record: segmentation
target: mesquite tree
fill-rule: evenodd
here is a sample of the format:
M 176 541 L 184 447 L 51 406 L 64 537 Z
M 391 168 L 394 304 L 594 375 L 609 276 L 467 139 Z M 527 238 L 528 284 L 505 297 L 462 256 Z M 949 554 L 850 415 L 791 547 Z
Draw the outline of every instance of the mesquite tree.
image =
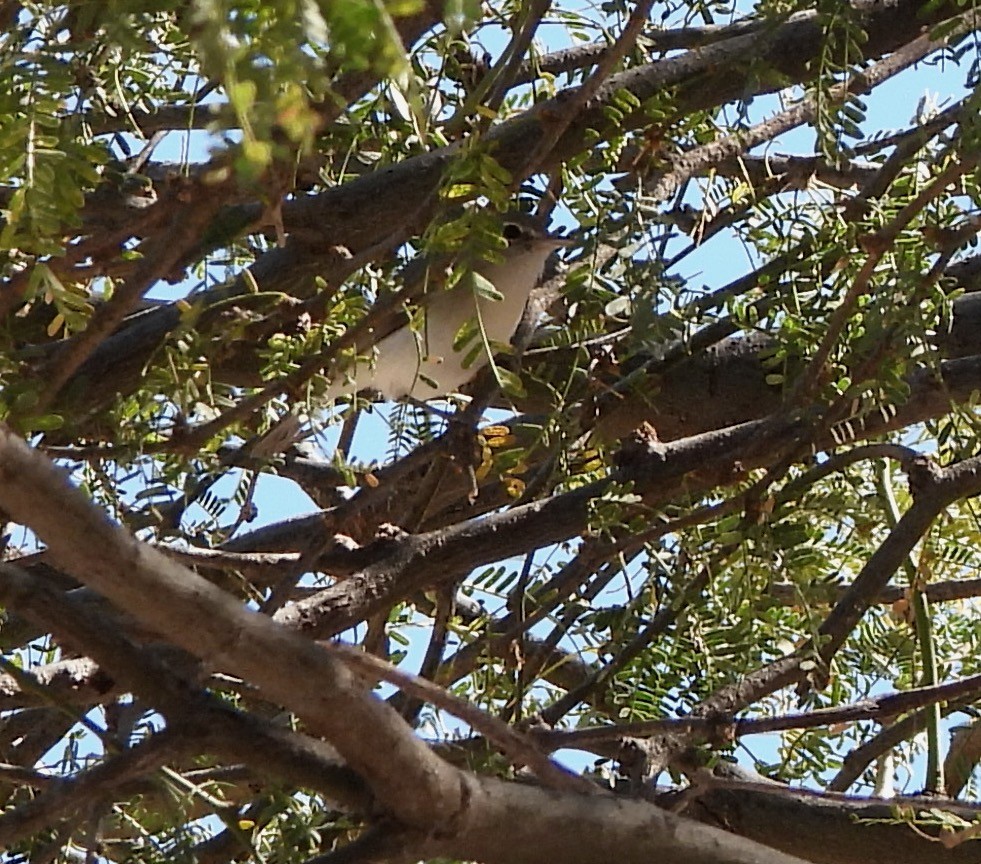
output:
M 3 518 L 0 839 L 11 860 L 222 861 L 773 862 L 976 861 L 973 767 L 981 757 L 976 495 L 980 493 L 981 285 L 974 240 L 981 225 L 978 18 L 965 4 L 910 0 L 742 4 L 611 0 L 596 7 L 560 0 L 114 1 L 0 4 L 0 514 Z M 472 273 L 504 249 L 503 213 L 532 212 L 574 241 L 550 262 L 509 345 L 489 345 L 478 314 L 458 335 L 462 354 L 497 353 L 458 394 L 426 404 L 324 395 L 396 327 L 415 327 L 424 351 L 425 305 L 437 291 L 494 291 Z M 405 263 L 425 257 L 434 279 L 404 280 Z M 916 100 L 941 81 L 950 98 Z

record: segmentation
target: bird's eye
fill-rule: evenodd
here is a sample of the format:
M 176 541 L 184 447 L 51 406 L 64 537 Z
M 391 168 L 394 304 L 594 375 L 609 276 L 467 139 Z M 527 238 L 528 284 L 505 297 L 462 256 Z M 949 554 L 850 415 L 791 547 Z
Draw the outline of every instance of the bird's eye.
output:
M 514 223 L 506 223 L 503 229 L 503 238 L 510 242 L 517 240 L 524 236 L 524 232 L 521 226 Z

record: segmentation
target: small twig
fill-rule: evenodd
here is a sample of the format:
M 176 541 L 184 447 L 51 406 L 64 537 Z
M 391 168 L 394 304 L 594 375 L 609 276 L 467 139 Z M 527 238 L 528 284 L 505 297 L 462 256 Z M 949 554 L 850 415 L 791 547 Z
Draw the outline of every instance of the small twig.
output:
M 473 93 L 469 95 L 465 102 L 446 123 L 443 132 L 448 138 L 456 137 L 461 133 L 468 118 L 482 105 L 485 110 L 481 114 L 479 125 L 482 130 L 486 130 L 519 72 L 522 65 L 522 60 L 541 22 L 548 10 L 552 0 L 532 0 L 519 6 L 519 15 L 523 14 L 523 19 L 517 27 L 510 41 L 495 64 L 482 78 Z
M 854 749 L 846 755 L 842 767 L 826 787 L 827 792 L 844 792 L 862 775 L 865 770 L 882 756 L 903 742 L 922 732 L 926 728 L 927 716 L 933 705 L 929 705 L 905 715 L 899 720 L 883 728 L 864 743 Z M 951 700 L 941 712 L 945 716 L 974 701 L 975 697 L 969 696 L 963 699 Z
M 932 619 L 929 614 L 929 605 L 923 589 L 924 583 L 911 552 L 902 565 L 907 577 L 910 600 L 914 610 L 913 628 L 920 651 L 922 666 L 920 682 L 923 686 L 937 686 L 940 680 L 936 652 L 936 642 Z M 939 793 L 944 785 L 943 767 L 940 754 L 940 729 L 941 715 L 939 703 L 934 703 L 927 715 L 927 757 L 925 790 L 931 793 Z M 895 530 L 902 516 L 893 489 L 890 462 L 883 460 L 877 481 L 889 529 Z
M 420 665 L 419 679 L 431 680 L 437 672 L 443 656 L 449 631 L 449 623 L 455 612 L 456 587 L 452 584 L 441 587 L 438 594 L 432 630 L 426 652 Z M 403 697 L 400 712 L 410 725 L 416 726 L 419 713 L 424 703 L 421 699 L 408 697 L 406 693 Z
M 164 130 L 157 130 L 151 134 L 151 136 L 140 152 L 133 160 L 127 168 L 126 174 L 138 174 L 143 168 L 151 157 L 153 152 L 159 144 L 166 136 L 168 132 Z
M 359 410 L 354 410 L 349 416 L 345 418 L 342 424 L 340 432 L 340 436 L 337 444 L 336 451 L 344 461 L 348 461 L 351 448 L 353 443 L 361 413 Z
M 260 475 L 260 471 L 251 471 L 248 483 L 248 487 L 243 501 L 239 509 L 238 515 L 231 526 L 223 532 L 227 539 L 232 538 L 241 526 L 247 522 L 250 522 L 254 516 L 253 501 L 258 482 Z
M 791 481 L 779 491 L 778 500 L 783 501 L 792 499 L 795 495 L 805 490 L 831 474 L 839 472 L 856 462 L 884 458 L 897 460 L 904 468 L 921 455 L 915 449 L 898 444 L 885 442 L 866 445 L 857 446 L 846 451 L 833 454 L 823 462 Z

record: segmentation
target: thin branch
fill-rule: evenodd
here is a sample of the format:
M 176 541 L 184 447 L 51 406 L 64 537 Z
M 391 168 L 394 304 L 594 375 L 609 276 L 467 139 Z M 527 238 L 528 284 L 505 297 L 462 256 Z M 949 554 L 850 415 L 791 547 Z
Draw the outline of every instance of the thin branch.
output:
M 926 729 L 928 713 L 933 706 L 913 711 L 895 722 L 886 726 L 860 746 L 853 749 L 845 756 L 842 767 L 827 786 L 827 792 L 844 792 L 861 777 L 862 773 L 882 756 L 903 742 L 908 740 Z M 941 713 L 948 714 L 963 706 L 955 699 Z
M 624 738 L 645 738 L 664 733 L 689 737 L 691 743 L 703 742 L 724 743 L 743 736 L 798 729 L 806 729 L 852 722 L 875 721 L 886 723 L 898 716 L 928 706 L 957 700 L 968 701 L 981 692 L 981 675 L 975 675 L 961 680 L 870 697 L 850 704 L 773 717 L 735 719 L 725 716 L 692 716 L 577 729 L 539 732 L 534 733 L 536 740 L 550 751 L 566 747 L 582 747 Z
M 810 95 L 796 105 L 752 127 L 690 150 L 675 160 L 670 171 L 659 178 L 646 194 L 658 201 L 666 200 L 688 179 L 716 163 L 742 155 L 757 146 L 799 126 L 814 120 L 819 109 L 819 99 Z M 895 51 L 889 57 L 854 75 L 847 83 L 835 85 L 826 98 L 832 101 L 841 101 L 849 94 L 865 93 L 947 44 L 948 38 L 934 40 L 925 34 Z M 960 32 L 973 24 L 973 13 L 961 17 L 963 24 Z
M 981 578 L 955 581 L 928 583 L 922 588 L 930 603 L 952 602 L 981 597 Z M 800 587 L 791 583 L 777 582 L 767 587 L 767 598 L 783 605 L 797 605 L 800 601 Z M 886 586 L 876 596 L 873 601 L 873 605 L 892 605 L 907 597 L 909 589 L 904 586 Z M 848 585 L 829 583 L 825 586 L 812 586 L 817 592 L 817 601 L 835 603 L 849 587 Z
M 425 701 L 456 716 L 502 749 L 515 765 L 526 765 L 547 785 L 554 788 L 595 795 L 600 791 L 593 783 L 572 773 L 553 762 L 539 751 L 534 742 L 513 728 L 439 686 L 418 676 L 401 671 L 387 662 L 350 646 L 335 642 L 321 642 L 322 646 L 339 657 L 360 675 L 369 681 L 379 678 L 393 684 L 409 695 Z
M 455 589 L 445 585 L 438 593 L 432 629 L 426 651 L 421 663 L 418 677 L 422 680 L 433 680 L 441 663 L 450 631 L 449 623 L 455 613 Z M 416 727 L 419 713 L 424 704 L 422 699 L 408 697 L 409 693 L 403 693 L 402 705 L 392 701 L 409 724 Z
M 521 67 L 523 58 L 551 4 L 551 0 L 531 0 L 520 5 L 515 16 L 521 16 L 521 21 L 493 67 L 489 69 L 454 115 L 446 123 L 442 133 L 449 138 L 457 137 L 479 106 L 485 108 L 476 126 L 485 132 L 492 118 L 496 114 Z
M 106 759 L 73 778 L 51 784 L 35 797 L 0 815 L 0 845 L 7 847 L 42 830 L 50 828 L 102 796 L 112 789 L 157 769 L 188 751 L 192 743 L 185 736 L 172 730 L 165 730 L 129 749 Z
M 599 539 L 583 544 L 578 553 L 535 593 L 541 597 L 530 614 L 523 608 L 514 609 L 502 619 L 490 622 L 486 633 L 470 644 L 462 647 L 443 663 L 435 679 L 440 684 L 447 686 L 472 672 L 486 652 L 499 656 L 513 642 L 549 616 L 562 603 L 588 583 L 590 577 L 605 570 L 617 571 L 620 567 L 612 561 L 616 554 L 615 548 Z M 597 580 L 605 583 L 605 577 L 600 575 Z
M 894 459 L 907 469 L 920 455 L 915 449 L 906 446 L 887 442 L 858 446 L 830 455 L 827 459 L 786 484 L 779 492 L 779 500 L 788 501 L 826 477 L 839 472 L 858 462 L 883 458 Z
M 278 572 L 284 565 L 296 564 L 302 556 L 297 552 L 232 552 L 219 549 L 192 547 L 181 548 L 161 545 L 155 547 L 162 553 L 174 560 L 190 566 L 204 566 L 227 570 L 248 569 L 270 569 Z

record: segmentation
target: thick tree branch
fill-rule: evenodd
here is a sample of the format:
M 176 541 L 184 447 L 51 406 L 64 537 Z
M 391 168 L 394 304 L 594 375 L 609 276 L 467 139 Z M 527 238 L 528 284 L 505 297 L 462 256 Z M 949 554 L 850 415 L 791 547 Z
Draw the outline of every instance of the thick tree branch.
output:
M 123 610 L 210 664 L 252 681 L 270 698 L 293 709 L 313 730 L 334 744 L 353 768 L 365 777 L 385 807 L 405 823 L 432 827 L 452 818 L 463 805 L 457 772 L 432 755 L 391 708 L 363 691 L 348 672 L 322 650 L 267 619 L 246 610 L 236 600 L 113 525 L 43 457 L 33 451 L 4 428 L 0 432 L 0 505 L 12 518 L 30 527 L 45 543 L 64 568 L 99 591 Z
M 887 860 L 896 864 L 974 864 L 978 853 L 974 842 L 948 849 L 935 839 L 943 832 L 930 812 L 941 809 L 969 822 L 978 819 L 978 808 L 956 802 L 938 802 L 935 796 L 881 800 L 828 795 L 761 785 L 717 783 L 701 792 L 686 812 L 711 824 L 725 824 L 743 836 L 765 840 L 788 854 L 799 855 L 816 864 L 867 864 L 871 861 Z
M 427 854 L 478 858 L 489 862 L 542 861 L 540 847 L 522 840 L 515 849 L 499 843 L 504 831 L 514 831 L 515 813 L 538 815 L 524 824 L 534 836 L 578 836 L 577 842 L 559 841 L 562 857 L 571 863 L 592 861 L 612 843 L 622 850 L 622 861 L 647 861 L 660 851 L 672 858 L 683 851 L 689 860 L 717 864 L 759 862 L 798 864 L 794 859 L 660 811 L 643 802 L 620 802 L 600 796 L 570 795 L 466 776 L 432 755 L 393 711 L 361 690 L 322 650 L 289 634 L 273 622 L 249 612 L 203 580 L 113 526 L 42 457 L 5 430 L 0 430 L 0 505 L 15 519 L 31 527 L 65 566 L 137 618 L 218 668 L 228 668 L 257 683 L 265 693 L 296 711 L 312 729 L 331 739 L 354 769 L 364 775 L 385 808 L 404 824 L 421 826 L 420 844 Z M 14 602 L 29 602 L 29 587 L 7 584 Z M 578 823 L 579 831 L 563 833 L 559 827 Z
M 47 632 L 55 633 L 65 644 L 77 645 L 98 659 L 102 676 L 111 681 L 110 675 L 119 680 L 122 686 L 158 707 L 195 749 L 245 763 L 265 777 L 318 791 L 345 808 L 366 813 L 372 807 L 371 797 L 363 782 L 339 761 L 335 750 L 323 742 L 295 732 L 271 719 L 241 712 L 195 686 L 185 676 L 196 672 L 180 653 L 140 646 L 127 637 L 104 611 L 55 590 L 44 581 L 9 565 L 1 565 L 3 577 L 0 581 L 0 596 L 5 604 L 38 623 Z
M 419 847 L 420 857 L 441 855 L 482 861 L 488 864 L 540 864 L 544 860 L 578 864 L 593 864 L 607 859 L 614 848 L 619 864 L 650 864 L 651 860 L 680 861 L 702 864 L 806 864 L 803 860 L 725 835 L 700 834 L 690 829 L 692 823 L 665 811 L 651 808 L 642 801 L 590 796 L 570 796 L 483 777 L 471 788 L 472 814 L 458 835 L 447 837 L 431 837 Z

